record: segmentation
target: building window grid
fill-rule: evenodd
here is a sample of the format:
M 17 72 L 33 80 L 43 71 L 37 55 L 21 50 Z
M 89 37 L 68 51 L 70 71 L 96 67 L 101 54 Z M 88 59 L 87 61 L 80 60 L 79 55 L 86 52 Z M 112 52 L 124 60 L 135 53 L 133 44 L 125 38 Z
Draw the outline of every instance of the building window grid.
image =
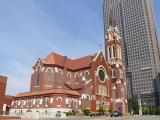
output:
M 137 10 L 135 12 L 136 15 L 142 7 L 142 1 L 126 1 L 122 2 L 124 4 L 122 5 L 128 7 L 128 10 L 132 11 L 130 10 L 134 9 L 130 7 L 132 6 L 137 8 Z M 143 48 L 138 49 L 138 51 L 139 54 L 142 50 L 142 54 L 148 54 L 139 58 L 139 56 L 137 56 L 133 59 L 137 61 L 138 61 L 138 59 L 144 60 L 142 59 L 145 58 L 145 60 L 149 60 L 150 62 L 151 59 L 149 55 L 150 53 L 149 52 L 145 53 L 147 51 L 149 51 L 145 49 L 149 46 L 146 46 Z M 146 25 L 143 24 L 139 30 L 139 31 L 142 31 L 143 29 L 147 29 L 143 27 Z M 148 36 L 146 34 L 144 38 L 137 38 L 140 39 L 144 39 L 144 41 L 147 37 L 148 39 Z M 138 15 L 138 17 L 143 16 L 145 16 L 143 14 L 145 13 L 140 12 L 142 13 Z M 138 26 L 142 24 L 142 21 L 141 21 L 136 25 Z M 136 51 L 137 53 L 137 51 L 133 50 L 135 51 L 131 52 L 131 54 L 135 54 Z M 146 44 L 142 43 L 141 46 L 143 46 Z M 134 36 L 138 37 L 139 37 L 139 34 Z M 135 67 L 135 70 L 139 68 L 137 67 Z M 133 43 L 129 46 L 133 46 L 131 45 L 136 43 Z M 137 49 L 139 46 L 136 45 Z M 124 12 L 129 12 L 127 10 Z M 138 42 L 135 44 L 140 44 Z M 130 57 L 130 61 L 134 58 L 131 59 Z M 141 32 L 139 33 L 141 34 L 143 34 Z M 133 35 L 131 36 L 133 36 L 135 35 L 132 33 Z M 139 4 L 139 6 L 136 5 Z M 134 38 L 135 37 L 131 38 L 134 39 Z M 133 57 L 133 56 L 134 55 L 130 56 Z M 132 2 L 131 4 L 129 3 Z M 130 39 L 129 37 L 128 40 Z M 133 24 L 135 24 L 134 22 Z M 136 32 L 135 30 L 134 32 Z M 143 32 L 145 32 L 144 30 Z M 148 64 L 147 62 L 146 64 Z M 133 66 L 134 68 L 134 65 Z

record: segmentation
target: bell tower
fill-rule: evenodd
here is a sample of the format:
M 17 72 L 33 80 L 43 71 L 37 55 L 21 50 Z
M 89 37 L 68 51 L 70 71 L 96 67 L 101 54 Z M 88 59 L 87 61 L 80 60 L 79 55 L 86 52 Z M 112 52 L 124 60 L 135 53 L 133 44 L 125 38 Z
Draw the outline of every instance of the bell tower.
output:
M 122 54 L 121 39 L 120 34 L 114 20 L 112 16 L 113 16 L 111 12 L 110 21 L 110 25 L 107 31 L 106 30 L 105 40 L 106 58 L 106 60 L 109 65 L 111 69 L 112 90 L 112 106 L 114 110 L 117 110 L 124 113 L 127 112 L 127 107 L 126 90 L 126 84 L 125 79 L 124 70 L 122 62 Z
M 121 40 L 120 34 L 116 25 L 116 22 L 113 16 L 113 9 L 110 9 L 109 27 L 105 33 L 106 33 L 105 38 L 105 44 L 106 56 L 106 60 L 109 64 L 113 65 L 114 64 L 118 64 L 122 65 L 122 55 Z
M 105 37 L 106 37 L 105 40 L 106 44 L 105 42 L 106 46 L 106 53 L 107 51 L 106 55 L 106 59 L 108 63 L 112 65 L 113 64 L 118 64 L 122 65 L 122 52 L 121 43 L 121 39 L 117 26 L 109 26 L 108 31 L 107 29 L 107 33 Z

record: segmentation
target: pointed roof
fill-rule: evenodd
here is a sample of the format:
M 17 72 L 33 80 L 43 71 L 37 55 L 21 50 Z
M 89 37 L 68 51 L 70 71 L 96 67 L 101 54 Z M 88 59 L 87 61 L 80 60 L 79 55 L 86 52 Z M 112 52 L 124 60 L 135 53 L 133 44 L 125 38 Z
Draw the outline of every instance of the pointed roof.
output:
M 52 64 L 56 65 L 63 66 L 64 60 L 65 57 L 66 59 L 66 56 L 63 56 L 58 54 L 54 52 L 52 52 L 52 53 L 48 55 L 44 60 L 43 58 L 44 64 Z
M 113 14 L 113 9 L 110 9 L 109 24 L 109 26 L 116 27 L 116 21 Z
M 108 39 L 110 42 L 110 40 L 114 40 L 113 36 L 116 36 L 118 39 L 119 41 L 121 39 L 120 34 L 118 28 L 116 24 L 116 21 L 114 17 L 113 10 L 111 7 L 110 11 L 109 22 L 109 26 L 106 32 L 105 40 L 106 39 Z
M 67 68 L 72 70 L 76 70 L 84 68 L 90 67 L 90 65 L 93 60 L 93 58 L 98 54 L 89 55 L 81 58 L 75 59 L 73 60 L 67 57 L 68 56 L 63 56 L 58 54 L 54 52 L 50 54 L 45 58 L 43 60 L 42 58 L 43 64 L 51 65 L 55 65 L 63 67 L 67 67 Z
M 106 38 L 107 42 L 109 41 L 113 41 L 114 40 L 113 36 L 117 36 L 119 41 L 121 39 L 120 34 L 118 28 L 116 24 L 116 21 L 113 13 L 113 9 L 111 7 L 110 11 L 109 22 L 109 26 L 107 30 L 106 31 L 105 40 Z
M 88 56 L 87 56 L 80 58 L 68 61 L 67 63 L 67 67 L 73 70 L 76 70 L 88 67 L 90 67 L 90 65 L 93 59 L 94 55 L 90 55 Z

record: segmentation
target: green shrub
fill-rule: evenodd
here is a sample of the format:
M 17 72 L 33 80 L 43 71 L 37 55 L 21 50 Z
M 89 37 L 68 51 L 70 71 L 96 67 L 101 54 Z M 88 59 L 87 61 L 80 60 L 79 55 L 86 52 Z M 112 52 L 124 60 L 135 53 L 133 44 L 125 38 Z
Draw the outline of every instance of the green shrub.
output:
M 147 115 L 148 113 L 148 109 L 144 107 L 143 109 L 142 107 L 142 111 L 143 115 Z
M 66 116 L 74 116 L 78 114 L 78 112 L 74 110 L 67 112 L 65 112 Z
M 70 110 L 69 112 L 65 112 L 66 116 L 71 116 L 72 114 Z
M 109 110 L 109 113 L 112 113 L 113 111 L 113 109 L 111 107 Z
M 158 115 L 160 115 L 160 107 L 157 107 L 155 110 L 155 114 Z
M 155 113 L 155 109 L 153 108 L 149 108 L 149 113 L 150 115 L 154 115 Z
M 87 117 L 90 113 L 90 109 L 85 108 L 87 109 L 83 110 L 84 115 L 87 115 Z
M 98 111 L 101 115 L 104 115 L 105 111 L 106 110 L 102 107 L 100 107 Z
M 132 113 L 133 110 L 133 114 L 139 114 L 139 108 L 138 101 L 137 101 L 134 99 L 128 99 L 128 112 Z
M 77 115 L 77 112 L 74 110 L 72 110 L 72 114 L 73 116 Z
M 25 112 L 33 112 L 31 111 L 33 110 L 29 109 Z

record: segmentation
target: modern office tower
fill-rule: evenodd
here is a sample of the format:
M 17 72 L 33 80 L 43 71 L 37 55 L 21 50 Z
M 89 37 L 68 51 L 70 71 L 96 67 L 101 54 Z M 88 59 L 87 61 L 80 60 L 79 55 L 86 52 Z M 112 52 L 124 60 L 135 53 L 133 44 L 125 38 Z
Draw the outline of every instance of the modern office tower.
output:
M 104 27 L 105 35 L 110 23 L 111 16 L 114 20 L 119 29 L 122 43 L 123 53 L 122 58 L 123 56 L 123 63 L 125 68 L 126 78 L 128 89 L 128 98 L 133 98 L 131 97 L 137 98 L 139 94 L 140 95 L 142 100 L 142 104 L 149 105 L 156 105 L 158 98 L 156 100 L 156 89 L 155 84 L 157 80 L 160 77 L 157 77 L 160 70 L 160 58 L 157 38 L 155 26 L 154 16 L 152 8 L 152 0 L 104 0 Z M 106 40 L 105 43 L 107 43 Z

